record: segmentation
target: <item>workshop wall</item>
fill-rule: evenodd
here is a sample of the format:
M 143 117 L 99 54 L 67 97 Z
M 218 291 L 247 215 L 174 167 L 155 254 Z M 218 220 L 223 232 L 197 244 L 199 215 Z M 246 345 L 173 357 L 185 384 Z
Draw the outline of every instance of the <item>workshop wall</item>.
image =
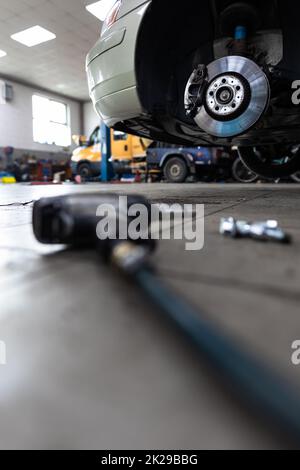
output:
M 5 104 L 0 104 L 0 147 L 11 146 L 17 149 L 25 149 L 29 151 L 38 151 L 56 153 L 58 154 L 62 152 L 62 148 L 56 145 L 40 144 L 33 141 L 32 103 L 32 95 L 36 93 L 50 98 L 57 99 L 65 103 L 69 106 L 70 114 L 71 134 L 80 134 L 80 106 L 79 102 L 70 99 L 62 98 L 58 98 L 57 96 L 47 92 L 42 92 L 34 88 L 16 83 L 9 82 L 13 87 L 14 96 L 13 101 Z
M 88 102 L 84 103 L 83 115 L 84 125 L 84 134 L 89 137 L 95 128 L 95 127 L 99 125 L 100 120 L 94 109 L 92 102 Z

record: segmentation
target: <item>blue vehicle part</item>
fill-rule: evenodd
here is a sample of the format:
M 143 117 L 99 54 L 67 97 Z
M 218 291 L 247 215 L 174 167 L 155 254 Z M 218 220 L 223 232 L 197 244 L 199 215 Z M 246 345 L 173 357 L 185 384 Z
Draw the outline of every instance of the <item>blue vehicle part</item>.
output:
M 237 26 L 235 30 L 235 40 L 245 40 L 247 37 L 247 28 L 243 26 Z
M 213 154 L 211 149 L 203 147 L 188 147 L 186 148 L 178 147 L 179 148 L 173 147 L 168 148 L 164 147 L 160 148 L 158 147 L 152 148 L 150 147 L 147 151 L 147 163 L 151 165 L 156 165 L 162 168 L 167 162 L 170 158 L 175 157 L 183 158 L 190 169 L 197 165 L 211 165 L 213 162 Z
M 111 144 L 110 129 L 102 122 L 100 127 L 101 131 L 101 165 L 100 178 L 102 182 L 107 182 L 111 179 L 112 175 L 111 171 L 112 167 L 110 164 L 111 154 Z

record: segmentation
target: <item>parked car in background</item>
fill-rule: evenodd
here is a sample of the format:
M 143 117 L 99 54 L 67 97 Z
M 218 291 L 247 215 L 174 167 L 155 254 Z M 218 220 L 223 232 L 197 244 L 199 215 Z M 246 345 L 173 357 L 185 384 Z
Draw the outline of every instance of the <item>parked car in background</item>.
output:
M 291 179 L 292 177 L 293 182 L 298 183 L 300 183 L 300 172 L 298 172 L 293 175 L 292 175 Z
M 196 147 L 184 147 L 171 144 L 166 144 L 154 142 L 147 148 L 147 169 L 148 173 L 155 172 L 170 182 L 179 183 L 186 181 L 187 177 L 193 175 L 205 181 L 227 180 L 232 178 L 232 165 L 237 156 L 236 152 L 224 148 Z
M 238 182 L 246 184 L 251 183 L 253 183 L 259 180 L 259 176 L 255 173 L 254 173 L 249 169 L 247 167 L 244 163 L 240 158 L 236 158 L 234 162 L 233 161 L 232 171 L 232 175 L 234 180 Z
M 252 183 L 261 180 L 260 176 L 252 172 L 239 157 L 233 163 L 232 171 L 232 175 L 234 179 L 238 182 L 243 183 Z M 277 178 L 276 180 L 269 178 L 265 181 L 274 182 L 291 181 L 295 183 L 300 183 L 300 171 L 288 177 L 281 179 Z
M 101 169 L 101 137 L 100 126 L 98 126 L 87 140 L 85 136 L 74 136 L 73 138 L 79 147 L 74 150 L 71 160 L 72 171 L 73 175 L 79 175 L 84 179 L 89 179 L 100 175 Z M 129 173 L 131 170 L 131 165 L 145 159 L 146 155 L 146 151 L 147 141 L 138 137 L 130 135 L 121 131 L 111 130 L 111 151 L 112 155 L 111 160 L 114 170 L 116 174 Z

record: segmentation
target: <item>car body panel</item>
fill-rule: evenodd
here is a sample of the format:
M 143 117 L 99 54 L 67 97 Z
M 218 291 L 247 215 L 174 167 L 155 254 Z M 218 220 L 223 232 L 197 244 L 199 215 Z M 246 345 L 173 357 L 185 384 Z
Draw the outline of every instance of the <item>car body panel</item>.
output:
M 119 19 L 128 14 L 132 11 L 141 6 L 147 3 L 149 3 L 149 0 L 127 0 L 125 1 L 123 0 L 120 11 L 119 10 L 118 19 Z
M 112 126 L 124 118 L 135 117 L 143 112 L 136 88 L 135 61 L 135 46 L 140 25 L 147 8 L 151 2 L 131 1 L 129 0 L 122 5 L 127 9 L 119 11 L 122 17 L 110 28 L 104 33 L 88 55 L 87 60 L 87 71 L 90 94 L 92 100 L 96 111 L 108 126 Z M 126 14 L 127 10 L 131 13 Z
M 126 32 L 126 28 L 122 28 L 112 32 L 105 37 L 98 41 L 90 53 L 88 54 L 87 59 L 87 65 L 88 65 L 95 59 L 102 54 L 116 46 L 120 45 L 123 41 L 125 37 Z

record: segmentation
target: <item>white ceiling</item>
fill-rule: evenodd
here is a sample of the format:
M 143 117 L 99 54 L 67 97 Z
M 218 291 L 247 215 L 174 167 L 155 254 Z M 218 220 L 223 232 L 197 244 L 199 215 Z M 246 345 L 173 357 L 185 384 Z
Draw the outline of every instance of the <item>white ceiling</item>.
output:
M 92 45 L 96 42 L 100 35 L 101 23 L 98 19 L 85 10 L 85 6 L 94 0 L 0 0 L 0 49 L 7 51 L 7 56 L 0 59 L 0 76 L 7 76 L 80 100 L 89 100 L 85 72 L 85 58 Z M 9 37 L 13 34 L 35 25 L 39 25 L 56 34 L 57 38 L 52 41 L 30 48 L 18 43 Z

